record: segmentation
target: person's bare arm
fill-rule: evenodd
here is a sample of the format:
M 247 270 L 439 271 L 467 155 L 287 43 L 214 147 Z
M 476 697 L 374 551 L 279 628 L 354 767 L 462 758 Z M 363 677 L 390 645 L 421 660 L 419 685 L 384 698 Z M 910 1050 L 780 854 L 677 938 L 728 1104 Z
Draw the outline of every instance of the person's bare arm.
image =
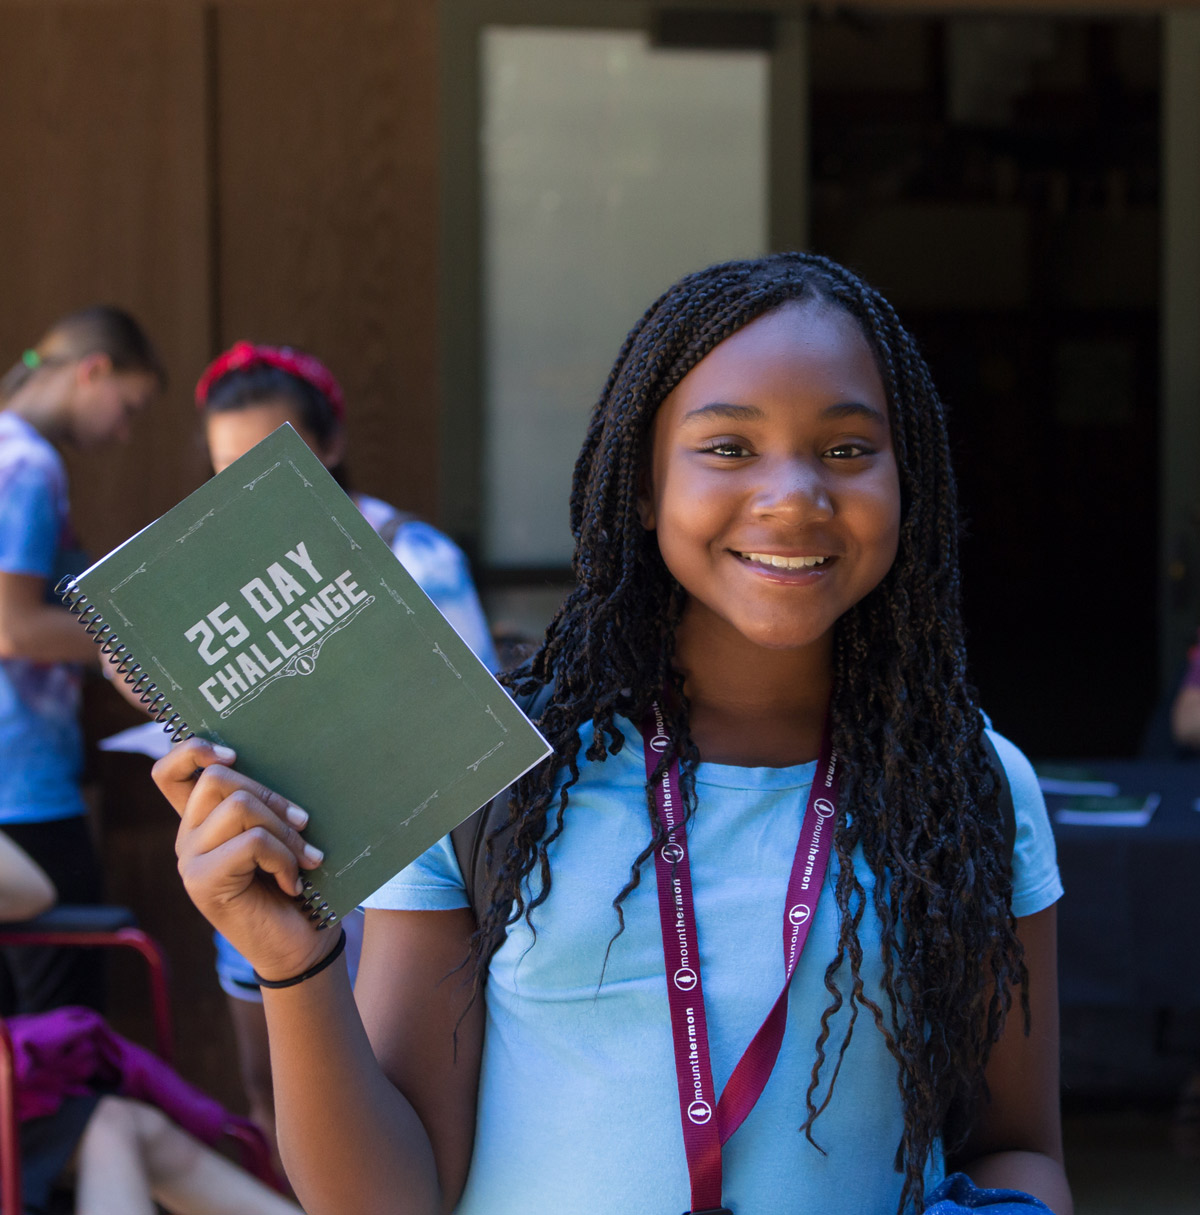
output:
M 476 921 L 466 908 L 452 911 L 367 911 L 363 953 L 354 995 L 377 1060 L 394 1085 L 409 1098 L 430 1135 L 446 1210 L 453 1209 L 465 1185 L 474 1143 L 485 1015 L 483 992 L 473 1003 L 470 996 L 472 968 L 465 963 Z
M 1200 687 L 1188 686 L 1181 687 L 1172 705 L 1171 714 L 1171 730 L 1174 741 L 1180 746 L 1200 750 Z
M 1063 1162 L 1059 1083 L 1059 1044 L 1055 907 L 1017 920 L 1017 932 L 1024 946 L 1030 984 L 1031 1032 L 1027 1037 L 1017 995 L 1000 1040 L 993 1049 L 986 1074 L 990 1097 L 976 1112 L 969 1138 L 960 1152 L 947 1163 L 947 1170 L 964 1172 L 980 1187 L 1007 1188 L 1034 1194 L 1058 1215 L 1073 1215 L 1073 1204 Z
M 99 661 L 99 648 L 78 621 L 66 608 L 45 602 L 46 582 L 42 577 L 0 571 L 0 659 L 18 658 L 41 662 L 73 662 L 95 664 Z
M 144 703 L 107 660 L 94 640 L 67 609 L 44 601 L 45 581 L 35 576 L 0 572 L 0 658 L 21 658 L 42 662 L 68 661 L 99 666 L 118 694 L 140 711 L 146 712 Z
M 463 1186 L 472 1133 L 482 1022 L 477 1011 L 460 1032 L 459 1060 L 454 1062 L 452 1032 L 463 1005 L 461 989 L 436 982 L 466 955 L 462 918 L 454 913 L 397 913 L 384 930 L 369 928 L 361 974 L 367 1035 L 341 960 L 300 985 L 264 990 L 281 1152 L 291 1180 L 307 1215 L 440 1215 L 451 1210 Z M 305 820 L 286 800 L 227 766 L 233 758 L 198 740 L 190 740 L 154 765 L 155 781 L 182 816 L 177 848 L 185 888 L 198 907 L 265 979 L 286 979 L 307 971 L 332 951 L 337 933 L 315 931 L 293 897 L 300 871 L 317 865 L 297 831 Z
M 33 918 L 52 907 L 57 900 L 57 893 L 51 880 L 41 867 L 5 833 L 0 830 L 0 921 L 13 921 Z
M 318 994 L 302 990 L 327 978 L 326 972 L 296 988 L 265 992 L 281 1156 L 296 1192 L 309 1215 L 339 1215 L 352 1210 L 358 1215 L 446 1215 L 454 1209 L 465 1185 L 473 1143 L 482 1031 L 482 1004 L 473 1009 L 459 1029 L 457 1059 L 453 1031 L 466 1002 L 458 977 L 445 977 L 465 957 L 471 914 L 465 912 L 369 912 L 355 996 L 351 996 L 342 965 Z

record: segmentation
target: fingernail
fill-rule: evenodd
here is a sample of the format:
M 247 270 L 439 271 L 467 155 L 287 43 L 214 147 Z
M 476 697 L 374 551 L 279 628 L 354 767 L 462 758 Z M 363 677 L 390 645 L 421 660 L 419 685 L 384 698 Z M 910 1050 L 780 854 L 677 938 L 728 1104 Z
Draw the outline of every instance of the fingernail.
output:
M 303 851 L 304 858 L 308 861 L 315 864 L 324 860 L 324 854 L 321 850 L 310 844 L 306 844 Z
M 234 750 L 226 746 L 214 744 L 212 748 L 214 756 L 222 763 L 230 763 L 236 758 L 236 754 Z
M 298 877 L 295 884 L 294 892 L 297 897 L 304 895 L 305 886 L 303 880 Z
M 309 814 L 301 808 L 293 804 L 289 804 L 286 813 L 287 822 L 300 831 L 306 826 L 309 820 Z

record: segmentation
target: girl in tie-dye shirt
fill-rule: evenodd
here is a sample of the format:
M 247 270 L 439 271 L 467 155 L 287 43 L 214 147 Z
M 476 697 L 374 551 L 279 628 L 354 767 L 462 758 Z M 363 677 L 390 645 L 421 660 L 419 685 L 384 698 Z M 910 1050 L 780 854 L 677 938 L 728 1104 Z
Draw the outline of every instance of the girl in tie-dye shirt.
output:
M 157 396 L 165 379 L 157 355 L 135 320 L 116 308 L 96 307 L 63 318 L 0 379 L 0 827 L 47 872 L 59 901 L 88 902 L 99 899 L 99 870 L 87 830 L 79 784 L 81 748 L 78 714 L 81 667 L 99 662 L 99 650 L 50 593 L 59 577 L 82 568 L 69 521 L 67 479 L 60 447 L 93 448 L 128 438 L 132 419 Z M 34 1012 L 66 1003 L 95 1001 L 94 965 L 75 951 L 24 949 L 7 951 L 0 972 L 0 1012 Z

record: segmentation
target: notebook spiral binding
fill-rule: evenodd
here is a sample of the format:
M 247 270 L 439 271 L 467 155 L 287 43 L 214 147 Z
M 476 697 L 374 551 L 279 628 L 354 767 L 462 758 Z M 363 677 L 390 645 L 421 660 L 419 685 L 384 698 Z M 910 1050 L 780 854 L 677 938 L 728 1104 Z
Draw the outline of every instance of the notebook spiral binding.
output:
M 131 688 L 152 718 L 162 725 L 174 743 L 193 737 L 194 733 L 175 710 L 144 669 L 135 661 L 125 645 L 121 643 L 112 626 L 103 619 L 97 606 L 91 603 L 73 578 L 69 576 L 62 579 L 55 588 L 55 592 L 63 601 L 69 611 L 78 616 L 87 633 L 101 648 L 101 652 L 115 668 L 117 673 Z
M 148 714 L 169 733 L 173 744 L 194 737 L 194 733 L 146 672 L 120 641 L 111 625 L 101 617 L 99 608 L 90 602 L 73 577 L 67 575 L 56 585 L 55 592 L 63 601 L 68 610 L 78 617 L 86 632 L 101 648 L 101 652 L 138 697 Z M 310 881 L 302 880 L 303 892 L 297 900 L 317 929 L 324 929 L 338 922 L 338 916 L 329 911 L 328 905 Z

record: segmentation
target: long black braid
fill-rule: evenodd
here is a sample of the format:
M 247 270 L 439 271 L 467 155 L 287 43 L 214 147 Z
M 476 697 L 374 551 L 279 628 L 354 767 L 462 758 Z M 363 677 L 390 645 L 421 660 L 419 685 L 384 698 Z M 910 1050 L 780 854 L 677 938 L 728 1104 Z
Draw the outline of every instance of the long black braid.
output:
M 943 410 L 924 362 L 887 301 L 845 269 L 818 255 L 790 253 L 718 265 L 681 279 L 651 306 L 627 337 L 595 408 L 575 470 L 570 506 L 576 586 L 553 620 L 537 653 L 507 682 L 523 694 L 552 683 L 554 691 L 539 721 L 556 757 L 518 782 L 511 798 L 509 824 L 488 841 L 491 896 L 472 943 L 477 990 L 506 927 L 531 913 L 551 892 L 548 846 L 562 831 L 571 787 L 579 777 L 580 728 L 590 719 L 596 728 L 585 757 L 597 762 L 622 745 L 616 715 L 638 719 L 665 686 L 675 691 L 664 706 L 671 735 L 678 737 L 686 805 L 694 812 L 696 747 L 691 740 L 681 678 L 673 669 L 674 637 L 686 600 L 636 513 L 654 415 L 665 397 L 710 350 L 752 320 L 790 301 L 822 300 L 856 317 L 876 357 L 887 395 L 902 497 L 898 558 L 881 585 L 837 622 L 834 645 L 833 744 L 846 759 L 835 848 L 839 863 L 835 892 L 841 920 L 837 949 L 824 974 L 830 1000 L 820 1022 L 802 1129 L 809 1136 L 830 1095 L 860 1009 L 867 1009 L 897 1062 L 905 1125 L 896 1161 L 905 1178 L 899 1206 L 923 1204 L 923 1170 L 940 1136 L 951 1152 L 968 1131 L 965 1114 L 983 1093 L 983 1069 L 1018 989 L 1028 1019 L 1027 977 L 1010 907 L 1011 876 L 998 805 L 998 782 L 982 745 L 982 716 L 967 681 L 960 603 L 956 501 Z M 865 991 L 858 928 L 868 906 L 851 858 L 858 846 L 876 878 L 872 905 L 881 922 L 886 1009 Z M 647 839 L 614 903 L 618 936 L 625 926 L 622 908 L 663 835 L 647 791 Z M 830 1020 L 846 1005 L 850 1019 L 841 1043 L 831 1045 Z

